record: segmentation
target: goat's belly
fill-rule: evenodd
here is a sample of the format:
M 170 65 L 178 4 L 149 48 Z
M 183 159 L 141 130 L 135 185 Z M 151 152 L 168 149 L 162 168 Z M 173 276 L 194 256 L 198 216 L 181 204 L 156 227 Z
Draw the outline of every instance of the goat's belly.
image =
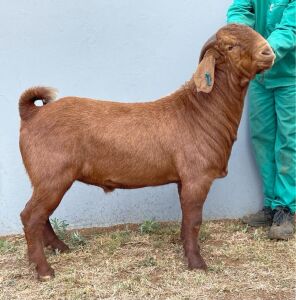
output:
M 179 181 L 175 180 L 153 181 L 142 182 L 136 183 L 138 182 L 117 182 L 109 180 L 107 180 L 102 184 L 104 185 L 96 185 L 100 187 L 101 187 L 107 192 L 112 191 L 115 189 L 135 189 L 147 187 L 158 186 L 167 184 L 172 183 L 176 183 Z
M 105 192 L 109 192 L 114 190 L 115 189 L 134 189 L 152 186 L 158 186 L 167 184 L 172 183 L 176 183 L 179 181 L 176 179 L 156 180 L 150 180 L 138 182 L 134 181 L 128 181 L 124 180 L 120 181 L 108 180 L 100 181 L 96 181 L 91 178 L 90 179 L 84 178 L 83 178 L 78 181 L 85 182 L 83 183 L 94 185 L 103 188 Z
M 108 170 L 99 170 L 91 172 L 91 174 L 85 174 L 78 179 L 80 181 L 89 184 L 95 185 L 104 188 L 104 190 L 109 191 L 117 188 L 124 189 L 132 189 L 145 187 L 150 186 L 157 186 L 180 181 L 176 173 L 166 170 L 162 170 L 144 169 L 140 172 L 136 169 L 128 169 L 124 171 L 122 170 L 116 170 L 112 173 Z

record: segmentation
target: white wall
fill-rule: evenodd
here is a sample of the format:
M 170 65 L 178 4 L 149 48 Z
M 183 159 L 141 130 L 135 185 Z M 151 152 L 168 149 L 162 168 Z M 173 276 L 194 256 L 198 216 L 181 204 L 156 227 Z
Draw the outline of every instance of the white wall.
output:
M 208 37 L 224 24 L 226 11 L 231 0 L 218 1 L 214 0 L 203 1 L 199 0 L 90 0 L 86 1 L 70 0 L 29 0 L 25 1 L 1 0 L 0 5 L 0 234 L 21 232 L 19 214 L 30 196 L 31 188 L 22 163 L 18 147 L 19 116 L 17 107 L 19 94 L 29 86 L 40 85 L 52 86 L 60 89 L 60 96 L 72 95 L 119 100 L 133 101 L 157 98 L 175 90 L 190 77 L 195 69 L 201 47 Z M 65 219 L 73 226 L 106 225 L 129 222 L 139 222 L 146 219 L 175 220 L 180 218 L 180 209 L 175 185 L 126 191 L 118 190 L 106 196 L 99 188 L 76 183 L 67 194 L 55 214 L 58 218 Z M 205 218 L 239 217 L 246 213 L 257 210 L 261 204 L 261 193 L 259 181 L 250 151 L 246 118 L 245 114 L 239 132 L 238 142 L 234 146 L 229 166 L 229 176 L 225 179 L 216 181 L 211 190 L 205 206 Z

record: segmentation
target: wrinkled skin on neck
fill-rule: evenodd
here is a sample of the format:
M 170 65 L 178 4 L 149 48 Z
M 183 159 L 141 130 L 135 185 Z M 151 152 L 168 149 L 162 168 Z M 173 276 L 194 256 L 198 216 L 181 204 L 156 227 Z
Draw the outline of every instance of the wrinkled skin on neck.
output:
M 215 80 L 215 84 L 210 94 L 197 92 L 193 78 L 189 81 L 178 91 L 171 97 L 184 107 L 179 109 L 180 119 L 186 120 L 186 125 L 191 135 L 193 143 L 196 145 L 196 152 L 200 161 L 200 166 L 204 169 L 210 168 L 214 177 L 223 177 L 227 175 L 227 165 L 233 143 L 236 139 L 238 127 L 240 122 L 244 103 L 244 97 L 245 97 L 249 82 L 246 78 L 226 67 L 226 62 L 216 66 Z M 241 87 L 240 82 L 244 79 L 244 87 Z

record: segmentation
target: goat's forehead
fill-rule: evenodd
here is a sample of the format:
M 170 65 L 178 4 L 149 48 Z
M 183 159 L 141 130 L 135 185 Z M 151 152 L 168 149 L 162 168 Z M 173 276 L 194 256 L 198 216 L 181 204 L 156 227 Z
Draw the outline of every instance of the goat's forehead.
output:
M 247 41 L 254 42 L 254 40 L 260 39 L 260 35 L 248 26 L 236 24 L 230 24 L 220 29 L 217 33 L 217 38 L 223 41 L 242 41 L 245 43 L 249 42 Z

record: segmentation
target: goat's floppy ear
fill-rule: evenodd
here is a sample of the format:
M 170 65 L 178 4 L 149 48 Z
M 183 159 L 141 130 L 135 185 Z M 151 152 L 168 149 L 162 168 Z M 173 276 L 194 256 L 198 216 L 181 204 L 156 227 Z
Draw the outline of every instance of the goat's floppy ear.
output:
M 214 51 L 210 50 L 208 50 L 204 55 L 194 75 L 194 81 L 198 92 L 210 93 L 212 90 L 214 83 L 215 64 L 216 60 L 215 58 Z

